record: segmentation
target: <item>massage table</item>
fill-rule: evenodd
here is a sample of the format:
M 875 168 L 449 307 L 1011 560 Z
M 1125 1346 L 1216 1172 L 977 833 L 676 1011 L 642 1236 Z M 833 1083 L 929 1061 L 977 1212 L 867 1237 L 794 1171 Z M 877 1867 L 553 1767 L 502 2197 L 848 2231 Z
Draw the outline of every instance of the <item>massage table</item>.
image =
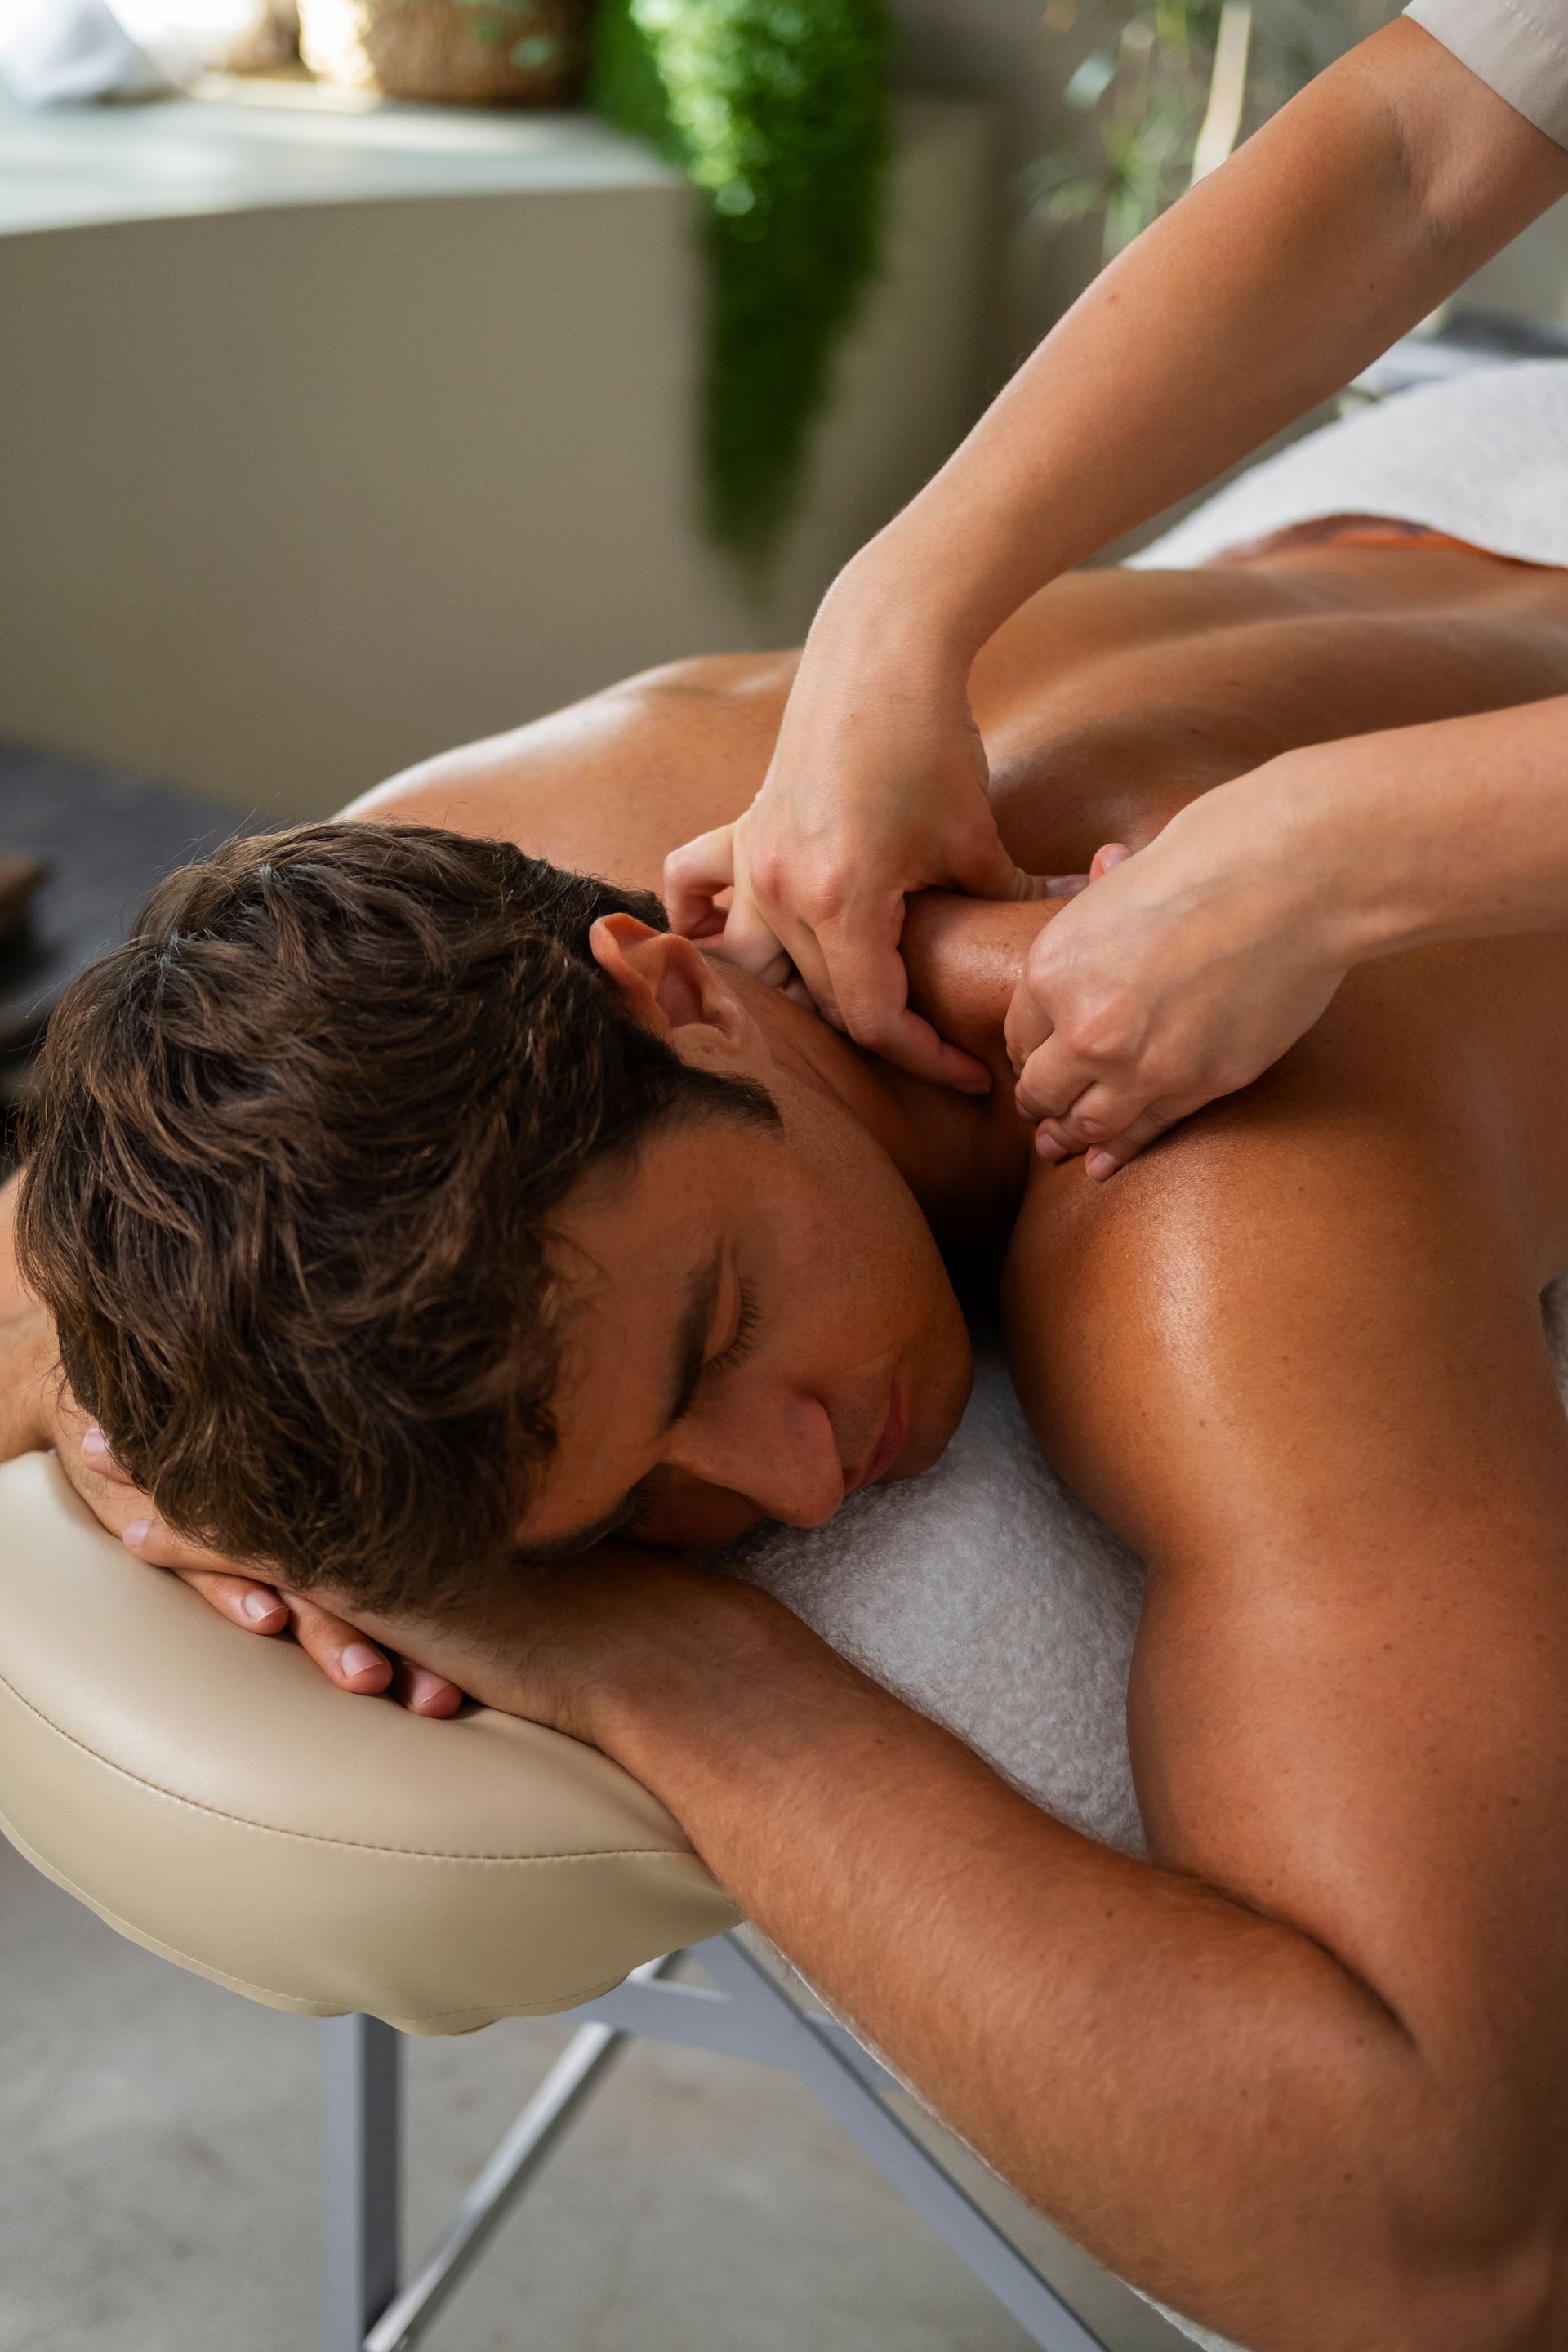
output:
M 174 1578 L 139 1566 L 92 1518 L 51 1456 L 32 1454 L 0 1468 L 0 1826 L 28 1859 L 127 1937 L 243 1996 L 327 2021 L 326 2352 L 400 2352 L 416 2342 L 627 2035 L 645 2034 L 790 2067 L 1047 2352 L 1092 2352 L 1099 2339 L 903 2122 L 884 2066 L 753 1941 L 668 1814 L 617 1766 L 557 1733 L 479 1708 L 442 1723 L 334 1691 L 296 1647 L 242 1636 Z M 821 1529 L 764 1532 L 730 1559 L 881 1681 L 958 1733 L 1058 1818 L 1131 1853 L 1142 1845 L 1125 1738 L 1124 1699 L 1142 1589 L 1141 1566 L 1058 1482 L 1034 1445 L 999 1360 L 983 1350 L 970 1410 L 942 1461 L 919 1481 L 857 1495 Z M 1358 417 L 1298 445 L 1222 493 L 1142 560 L 1183 563 L 1321 512 L 1391 513 L 1539 561 L 1568 562 L 1568 365 L 1528 363 L 1418 393 Z M 577 2017 L 578 2032 L 416 2277 L 400 2287 L 396 2229 L 399 2037 L 472 2032 L 505 2016 L 560 2011 Z M 1544 1302 L 1560 1381 L 1568 1398 L 1568 1283 Z M 698 1956 L 707 1985 L 670 1979 L 669 1962 L 683 1950 Z
M 0 1827 L 27 1859 L 126 1937 L 248 1999 L 325 2021 L 325 2352 L 399 2352 L 416 2342 L 627 2037 L 639 2034 L 784 2065 L 803 2082 L 1047 2352 L 1094 2352 L 1100 2341 L 898 2113 L 897 2085 L 879 2063 L 753 1939 L 664 1809 L 613 1762 L 561 1734 L 479 1707 L 443 1722 L 335 1691 L 295 1645 L 243 1635 L 176 1579 L 132 1561 L 75 1495 L 54 1455 L 28 1454 L 0 1468 Z M 973 1402 L 947 1456 L 917 1486 L 859 1496 L 808 1537 L 775 1529 L 735 1550 L 731 1566 L 774 1592 L 893 1686 L 958 1728 L 1068 1820 L 1134 1850 L 1140 1839 L 1121 1715 L 1142 1579 L 1136 1562 L 1059 1487 L 1035 1448 L 999 1361 L 982 1357 Z M 440 2246 L 401 2286 L 397 2231 L 400 2037 L 470 2032 L 505 2016 L 573 2011 L 578 2032 L 472 2189 Z M 705 1986 L 668 1976 L 681 1951 L 700 1962 Z M 1059 1519 L 1042 1570 L 1040 1535 Z

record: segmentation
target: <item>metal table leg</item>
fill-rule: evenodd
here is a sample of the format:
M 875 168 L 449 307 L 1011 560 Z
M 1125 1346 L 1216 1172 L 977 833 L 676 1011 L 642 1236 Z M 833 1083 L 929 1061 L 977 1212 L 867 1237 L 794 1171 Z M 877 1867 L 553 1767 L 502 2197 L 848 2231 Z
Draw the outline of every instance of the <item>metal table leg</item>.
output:
M 367 2332 L 396 2294 L 398 2278 L 401 2170 L 401 2038 L 395 2029 L 365 2015 L 350 2015 L 323 2021 L 323 2352 L 361 2352 Z

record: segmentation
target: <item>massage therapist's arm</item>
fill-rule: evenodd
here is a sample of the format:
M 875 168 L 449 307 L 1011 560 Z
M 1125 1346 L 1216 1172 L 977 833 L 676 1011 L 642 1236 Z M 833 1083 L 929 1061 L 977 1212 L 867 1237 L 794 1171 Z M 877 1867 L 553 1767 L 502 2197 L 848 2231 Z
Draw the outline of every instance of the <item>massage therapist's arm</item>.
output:
M 671 858 L 667 896 L 682 929 L 701 925 L 713 886 L 735 879 L 725 950 L 760 970 L 782 943 L 815 993 L 861 1042 L 931 1076 L 942 1074 L 928 1031 L 907 1013 L 898 950 L 904 893 L 934 883 L 1004 897 L 1022 887 L 989 819 L 984 757 L 969 710 L 966 678 L 977 650 L 1036 589 L 1215 475 L 1335 391 L 1568 188 L 1568 157 L 1421 29 L 1402 19 L 1353 49 L 1271 120 L 1106 269 L 1042 344 L 932 482 L 839 576 L 815 622 L 765 783 L 746 816 Z
M 1188 804 L 1149 845 L 1102 877 L 1037 938 L 1026 960 L 1006 1024 L 1020 1111 L 1036 1119 L 1044 1157 L 1087 1150 L 1090 1175 L 1108 1176 L 1184 1116 L 1256 1080 L 1316 1021 L 1352 965 L 1437 940 L 1568 928 L 1568 697 L 1296 750 Z

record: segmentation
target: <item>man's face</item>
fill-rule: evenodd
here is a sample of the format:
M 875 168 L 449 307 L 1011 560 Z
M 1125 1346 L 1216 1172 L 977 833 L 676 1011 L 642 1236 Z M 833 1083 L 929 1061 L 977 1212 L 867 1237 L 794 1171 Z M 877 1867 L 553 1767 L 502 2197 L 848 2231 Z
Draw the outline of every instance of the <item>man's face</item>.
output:
M 548 1557 L 575 1550 L 618 1525 L 637 1538 L 669 1548 L 711 1549 L 766 1519 L 809 1527 L 828 1518 L 855 1486 L 928 1468 L 953 1433 L 968 1394 L 972 1360 L 963 1319 L 921 1211 L 889 1157 L 841 1104 L 772 1073 L 783 1132 L 727 1115 L 667 1128 L 647 1138 L 633 1167 L 584 1181 L 558 1223 L 567 1294 L 562 1373 L 554 1401 L 559 1442 L 519 1536 L 526 1554 Z

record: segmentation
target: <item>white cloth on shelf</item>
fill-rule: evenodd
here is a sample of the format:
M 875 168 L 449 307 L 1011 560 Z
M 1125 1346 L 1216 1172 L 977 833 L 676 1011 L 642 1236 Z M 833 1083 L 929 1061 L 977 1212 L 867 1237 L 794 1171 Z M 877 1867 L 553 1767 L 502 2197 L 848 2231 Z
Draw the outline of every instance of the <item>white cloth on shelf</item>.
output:
M 35 107 L 141 97 L 178 87 L 197 72 L 216 65 L 257 16 L 257 0 L 0 0 L 0 75 L 16 99 Z

